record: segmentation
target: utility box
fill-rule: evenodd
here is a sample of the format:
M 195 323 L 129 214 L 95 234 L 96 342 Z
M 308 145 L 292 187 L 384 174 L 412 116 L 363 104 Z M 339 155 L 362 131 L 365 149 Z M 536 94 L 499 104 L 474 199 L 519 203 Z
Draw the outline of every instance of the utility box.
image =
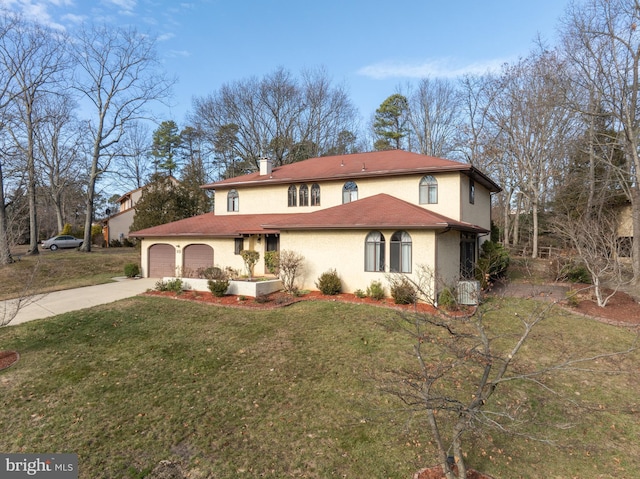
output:
M 458 304 L 465 305 L 478 305 L 480 301 L 480 282 L 476 280 L 466 280 L 462 281 L 459 281 L 457 287 L 457 294 Z

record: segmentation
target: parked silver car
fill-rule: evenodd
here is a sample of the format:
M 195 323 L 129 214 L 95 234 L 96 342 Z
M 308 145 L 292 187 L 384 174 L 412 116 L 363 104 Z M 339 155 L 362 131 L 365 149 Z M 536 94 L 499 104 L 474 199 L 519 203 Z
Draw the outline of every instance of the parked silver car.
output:
M 74 237 L 69 235 L 60 235 L 51 238 L 47 240 L 42 243 L 42 247 L 46 249 L 53 251 L 64 248 L 75 248 L 79 247 L 83 244 L 83 240 Z

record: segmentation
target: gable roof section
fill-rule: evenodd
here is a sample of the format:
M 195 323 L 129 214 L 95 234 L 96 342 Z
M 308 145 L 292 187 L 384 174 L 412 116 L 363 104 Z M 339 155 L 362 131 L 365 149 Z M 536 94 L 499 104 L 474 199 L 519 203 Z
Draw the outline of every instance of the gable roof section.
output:
M 308 213 L 286 215 L 279 220 L 262 222 L 262 226 L 269 229 L 304 230 L 356 229 L 420 229 L 427 230 L 451 229 L 481 233 L 489 233 L 486 229 L 479 226 L 454 220 L 386 194 L 379 194 L 345 204 Z
M 446 172 L 460 172 L 472 178 L 493 192 L 498 192 L 502 189 L 492 180 L 479 170 L 468 164 L 400 150 L 386 150 L 373 152 L 344 155 L 311 158 L 306 160 L 274 168 L 270 175 L 261 175 L 257 172 L 205 185 L 201 188 L 208 189 L 241 187 L 255 187 L 273 184 L 284 184 L 304 182 L 310 183 L 329 180 L 343 180 L 374 177 L 387 177 L 421 173 L 426 174 L 432 174 Z

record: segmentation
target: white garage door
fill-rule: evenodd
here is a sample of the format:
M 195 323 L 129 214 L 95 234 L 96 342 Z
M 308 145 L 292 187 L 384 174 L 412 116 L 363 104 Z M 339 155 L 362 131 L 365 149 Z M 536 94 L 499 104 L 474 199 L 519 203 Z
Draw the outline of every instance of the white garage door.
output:
M 176 255 L 174 246 L 167 244 L 155 244 L 150 247 L 149 252 L 149 277 L 172 277 L 176 275 L 175 260 Z
M 193 278 L 198 277 L 199 270 L 202 270 L 213 266 L 214 251 L 211 246 L 203 244 L 192 244 L 184 248 L 183 255 L 183 276 Z

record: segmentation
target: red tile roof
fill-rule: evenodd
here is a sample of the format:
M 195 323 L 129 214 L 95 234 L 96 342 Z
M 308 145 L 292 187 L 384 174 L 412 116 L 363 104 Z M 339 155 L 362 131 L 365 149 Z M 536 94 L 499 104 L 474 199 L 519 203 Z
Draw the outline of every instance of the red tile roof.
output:
M 484 233 L 489 232 L 482 227 L 454 220 L 386 194 L 380 194 L 362 199 L 349 203 L 308 213 L 268 214 L 256 215 L 226 215 L 220 216 L 210 213 L 162 225 L 131 233 L 133 237 L 192 237 L 196 236 L 215 237 L 235 237 L 245 234 L 256 234 L 277 233 L 280 229 L 295 230 L 373 229 L 427 229 L 438 230 L 451 229 Z
M 491 191 L 500 192 L 501 188 L 486 175 L 467 163 L 463 163 L 400 150 L 383 151 L 334 156 L 311 158 L 307 160 L 273 168 L 271 175 L 262 175 L 256 172 L 202 186 L 206 189 L 229 188 L 240 186 L 247 187 L 256 187 L 271 184 L 324 181 L 334 179 L 352 179 L 383 176 L 388 177 L 419 173 L 426 174 L 451 171 L 458 171 L 472 177 Z

